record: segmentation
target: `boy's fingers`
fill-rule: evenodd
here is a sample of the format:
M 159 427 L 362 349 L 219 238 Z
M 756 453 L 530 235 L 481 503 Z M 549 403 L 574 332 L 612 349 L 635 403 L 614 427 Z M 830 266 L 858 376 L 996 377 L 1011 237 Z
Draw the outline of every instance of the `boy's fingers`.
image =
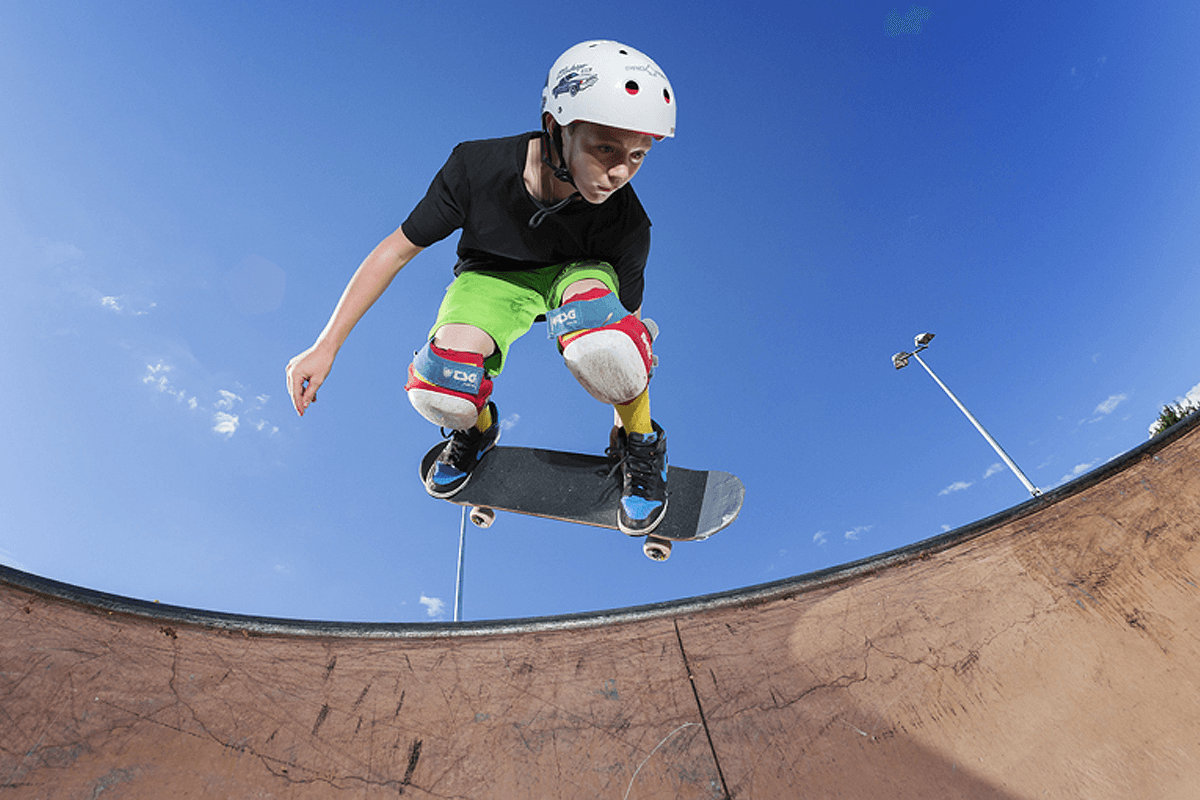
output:
M 331 365 L 322 359 L 313 357 L 311 350 L 289 362 L 286 370 L 287 388 L 294 407 L 299 415 L 303 416 L 309 405 L 316 400 L 317 391 L 329 373 Z
M 308 379 L 297 374 L 293 369 L 293 365 L 289 364 L 287 371 L 287 386 L 289 395 L 298 414 L 303 415 L 304 409 L 308 404 L 304 397 L 309 383 Z

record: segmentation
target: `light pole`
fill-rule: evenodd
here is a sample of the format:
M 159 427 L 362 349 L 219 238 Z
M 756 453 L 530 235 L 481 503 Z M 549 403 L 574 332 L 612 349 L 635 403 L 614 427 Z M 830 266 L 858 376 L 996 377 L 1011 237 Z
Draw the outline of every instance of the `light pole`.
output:
M 1030 493 L 1035 498 L 1043 493 L 1025 475 L 1003 449 L 945 384 L 920 357 L 919 353 L 928 348 L 935 334 L 926 332 L 916 336 L 914 340 L 914 352 L 898 352 L 891 359 L 897 371 L 908 365 L 909 358 L 915 358 L 983 436 Z
M 456 579 L 455 602 L 453 619 L 456 623 L 462 621 L 463 593 L 463 587 L 465 576 L 466 525 L 468 508 L 463 505 L 460 523 L 460 531 L 458 561 Z

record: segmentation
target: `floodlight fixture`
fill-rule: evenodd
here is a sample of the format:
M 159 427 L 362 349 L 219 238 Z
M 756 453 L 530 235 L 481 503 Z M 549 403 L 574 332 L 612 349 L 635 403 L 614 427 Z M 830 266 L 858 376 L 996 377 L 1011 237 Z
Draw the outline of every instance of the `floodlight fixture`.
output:
M 935 334 L 928 332 L 919 334 L 915 337 L 914 342 L 916 347 L 926 347 L 932 341 L 935 336 Z
M 895 354 L 892 358 L 893 363 L 896 369 L 901 369 L 908 365 L 908 361 L 911 355 L 911 354 L 904 352 L 900 352 Z

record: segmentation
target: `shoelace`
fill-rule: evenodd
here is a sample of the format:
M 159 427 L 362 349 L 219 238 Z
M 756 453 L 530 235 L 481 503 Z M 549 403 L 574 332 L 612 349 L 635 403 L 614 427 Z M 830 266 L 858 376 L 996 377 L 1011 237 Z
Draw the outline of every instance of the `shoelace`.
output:
M 621 465 L 628 465 L 627 473 L 635 490 L 644 490 L 650 488 L 657 475 L 655 447 L 658 442 L 654 442 L 644 445 L 634 445 L 626 442 L 625 453 L 610 473 L 610 478 Z
M 467 459 L 472 449 L 477 446 L 478 440 L 482 437 L 482 433 L 474 429 L 467 431 L 451 431 L 448 435 L 443 427 L 441 431 L 444 438 L 449 438 L 449 450 L 444 460 L 456 468 L 465 471 L 463 462 Z
M 606 475 L 610 480 L 622 466 L 626 463 L 627 457 L 627 446 L 622 438 L 616 445 L 611 444 L 605 450 L 605 454 L 613 463 L 613 465 Z

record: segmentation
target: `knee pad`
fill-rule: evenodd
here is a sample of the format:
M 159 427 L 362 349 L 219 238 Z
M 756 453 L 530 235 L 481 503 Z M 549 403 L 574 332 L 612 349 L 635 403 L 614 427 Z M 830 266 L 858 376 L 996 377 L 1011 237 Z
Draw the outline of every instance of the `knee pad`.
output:
M 584 388 L 599 401 L 612 405 L 624 404 L 638 397 L 646 388 L 653 371 L 652 335 L 646 325 L 625 310 L 618 299 L 609 291 L 596 289 L 546 315 L 550 334 L 557 337 L 567 367 Z
M 417 353 L 408 370 L 408 379 L 405 386 L 411 404 L 421 415 L 434 424 L 454 430 L 466 430 L 474 425 L 491 394 L 493 384 L 483 367 L 484 357 L 478 354 L 444 349 L 429 343 Z

